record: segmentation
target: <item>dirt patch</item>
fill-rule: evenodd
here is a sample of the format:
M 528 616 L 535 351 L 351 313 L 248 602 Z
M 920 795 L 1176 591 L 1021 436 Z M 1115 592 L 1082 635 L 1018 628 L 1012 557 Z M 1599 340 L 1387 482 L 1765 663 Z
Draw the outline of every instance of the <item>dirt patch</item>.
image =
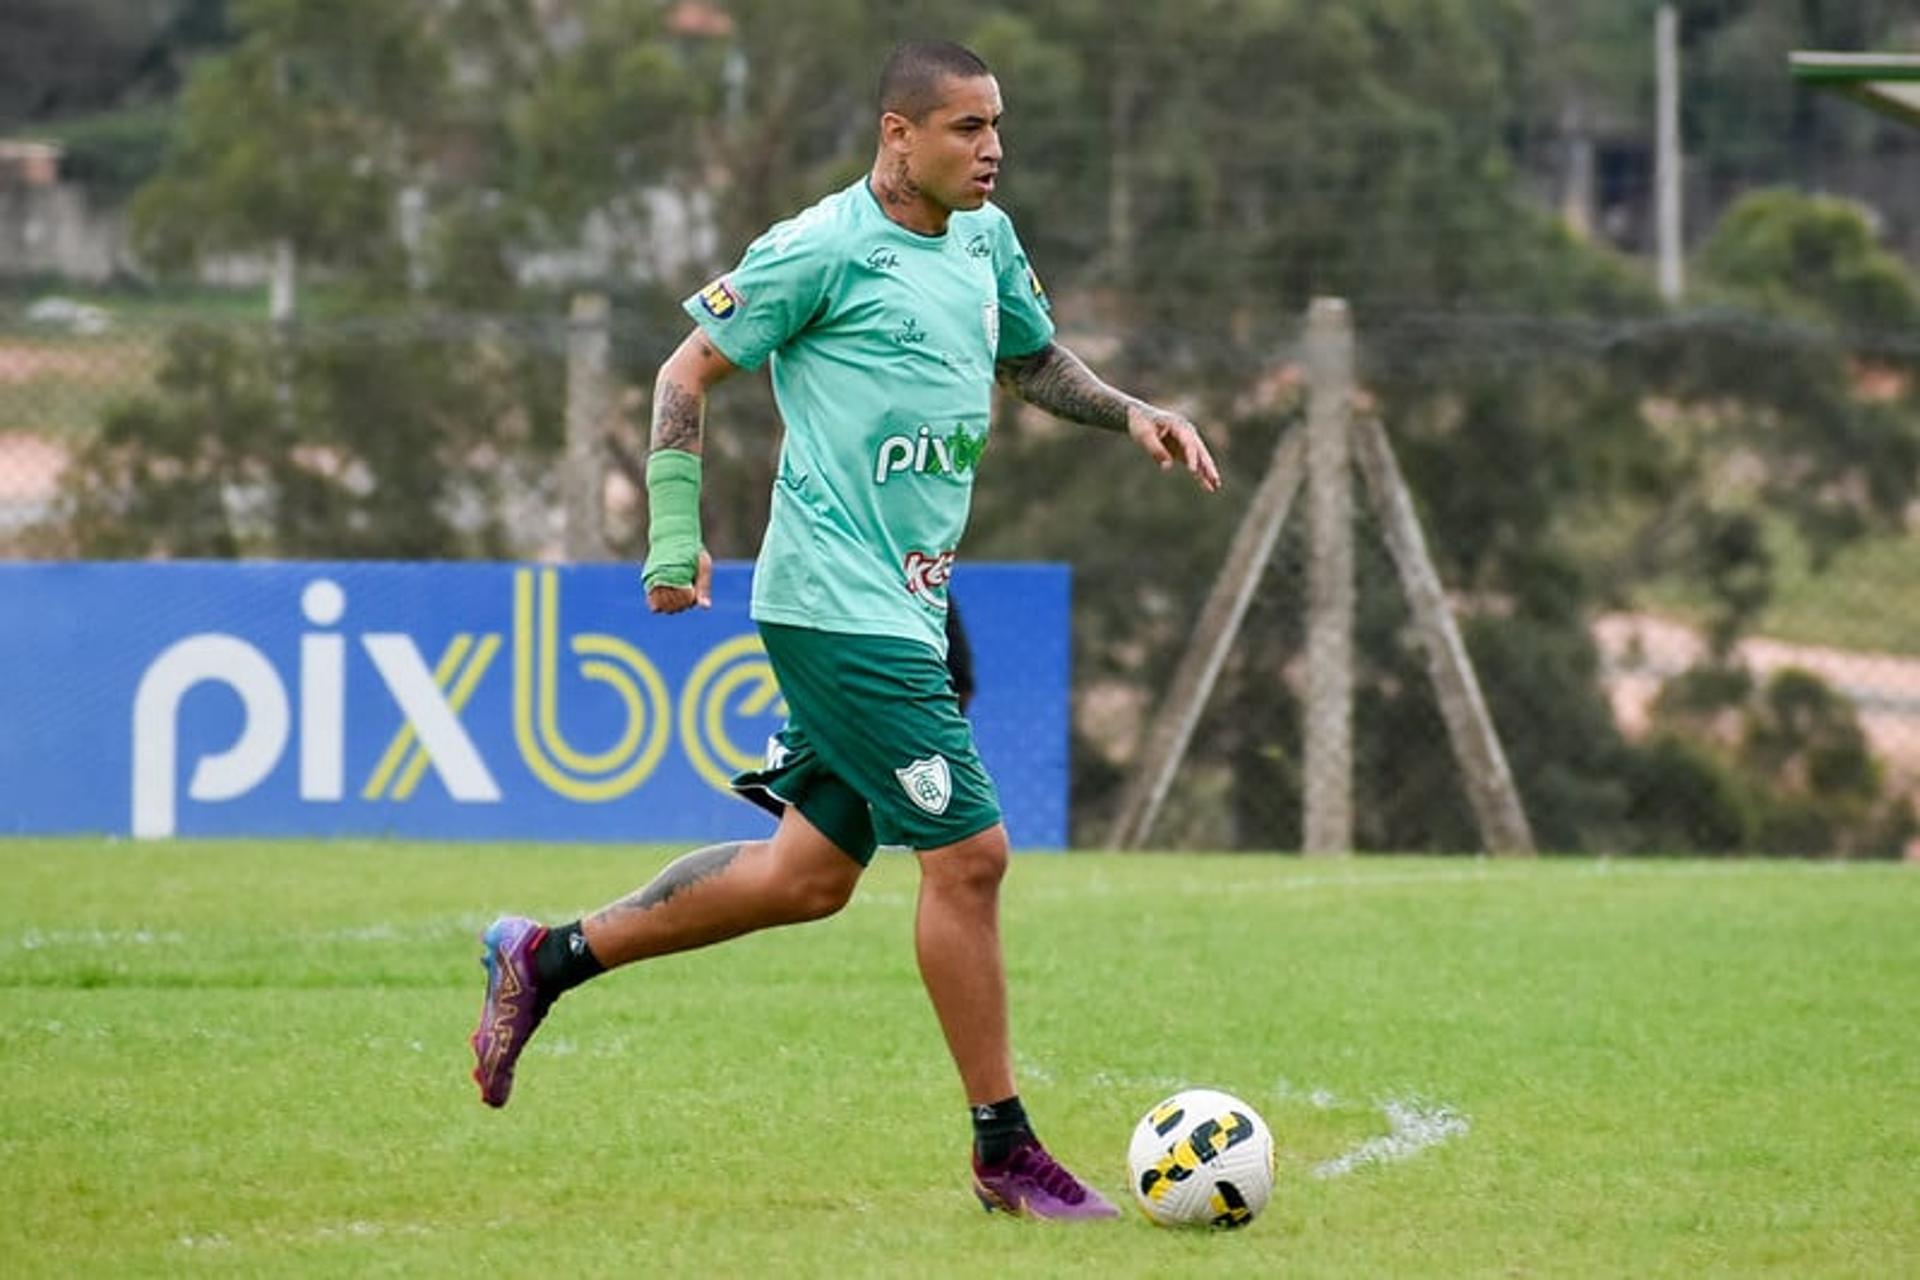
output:
M 0 383 L 23 384 L 47 377 L 89 376 L 120 369 L 129 354 L 125 346 L 99 350 L 0 344 Z
M 1816 675 L 1854 703 L 1859 723 L 1873 750 L 1887 768 L 1889 785 L 1900 791 L 1920 791 L 1920 657 L 1793 644 L 1755 636 L 1739 643 L 1737 654 L 1762 679 L 1782 669 L 1798 668 Z M 1592 628 L 1603 657 L 1603 678 L 1616 721 L 1630 737 L 1647 731 L 1653 701 L 1663 682 L 1696 664 L 1708 652 L 1703 636 L 1685 624 L 1653 615 L 1617 613 L 1601 616 Z
M 70 460 L 70 451 L 59 442 L 37 435 L 22 433 L 0 434 L 0 507 L 46 504 L 57 491 L 60 478 Z

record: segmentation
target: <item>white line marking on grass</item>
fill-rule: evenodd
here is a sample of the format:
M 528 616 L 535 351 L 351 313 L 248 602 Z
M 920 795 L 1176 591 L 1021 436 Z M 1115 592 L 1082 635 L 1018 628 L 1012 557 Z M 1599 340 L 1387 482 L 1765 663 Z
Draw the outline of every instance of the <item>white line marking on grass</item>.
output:
M 409 1223 L 387 1224 L 363 1220 L 355 1220 L 350 1222 L 335 1224 L 323 1224 L 315 1229 L 310 1238 L 319 1241 L 370 1239 L 392 1236 L 401 1237 L 431 1235 L 433 1229 L 421 1223 Z
M 1323 1087 L 1303 1091 L 1283 1077 L 1276 1081 L 1271 1094 L 1278 1103 L 1302 1102 L 1316 1110 L 1331 1110 L 1341 1105 L 1341 1099 Z
M 85 929 L 81 930 L 49 930 L 27 929 L 17 940 L 18 949 L 29 951 L 66 948 L 102 949 L 125 946 L 182 945 L 186 942 L 184 933 L 177 931 L 156 932 L 144 929 L 126 930 Z
M 1041 1084 L 1051 1084 L 1054 1078 L 1051 1072 L 1041 1063 L 1022 1054 L 1016 1053 L 1016 1068 L 1020 1077 Z
M 1150 1093 L 1164 1097 L 1192 1085 L 1185 1077 L 1166 1075 L 1138 1076 L 1099 1070 L 1090 1077 L 1089 1082 L 1093 1087 L 1101 1089 L 1118 1089 L 1141 1093 Z
M 1762 859 L 1734 857 L 1706 860 L 1671 860 L 1655 857 L 1617 858 L 1601 856 L 1582 868 L 1584 874 L 1597 877 L 1629 875 L 1679 879 L 1744 875 L 1768 875 L 1826 877 L 1851 874 L 1872 874 L 1900 864 L 1870 860 L 1851 861 L 1839 860 Z
M 1201 896 L 1300 892 L 1325 888 L 1389 888 L 1413 885 L 1455 885 L 1514 877 L 1498 875 L 1488 868 L 1476 867 L 1470 869 L 1403 872 L 1317 874 L 1268 878 L 1224 879 L 1199 877 L 1184 882 L 1156 887 L 1156 893 Z M 1096 881 L 1070 887 L 1046 887 L 1020 890 L 1019 898 L 1030 900 L 1088 899 L 1134 893 L 1134 889 Z
M 179 1238 L 178 1244 L 184 1249 L 220 1249 L 230 1247 L 231 1240 L 223 1234 L 214 1233 L 204 1236 L 185 1235 Z
M 417 944 L 439 942 L 455 936 L 477 939 L 492 918 L 464 913 L 460 915 L 402 922 L 377 921 L 304 932 L 299 937 L 304 941 L 382 944 L 389 943 Z
M 1389 1134 L 1368 1139 L 1352 1149 L 1315 1167 L 1312 1172 L 1316 1178 L 1327 1179 L 1341 1177 L 1371 1165 L 1398 1162 L 1470 1132 L 1470 1118 L 1444 1105 L 1432 1105 L 1413 1100 L 1389 1099 L 1379 1105 L 1389 1125 Z

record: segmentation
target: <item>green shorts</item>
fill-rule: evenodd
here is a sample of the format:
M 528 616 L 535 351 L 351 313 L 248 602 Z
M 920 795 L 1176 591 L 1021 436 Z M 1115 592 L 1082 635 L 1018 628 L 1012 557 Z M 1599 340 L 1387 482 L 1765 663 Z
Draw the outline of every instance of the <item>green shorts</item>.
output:
M 788 722 L 769 743 L 766 766 L 733 778 L 734 790 L 776 813 L 793 804 L 838 847 L 865 867 L 881 843 L 925 850 L 959 842 L 1002 821 L 997 794 L 977 751 L 969 721 L 961 714 L 948 667 L 932 646 L 901 638 L 827 632 L 762 622 L 759 631 L 788 708 Z

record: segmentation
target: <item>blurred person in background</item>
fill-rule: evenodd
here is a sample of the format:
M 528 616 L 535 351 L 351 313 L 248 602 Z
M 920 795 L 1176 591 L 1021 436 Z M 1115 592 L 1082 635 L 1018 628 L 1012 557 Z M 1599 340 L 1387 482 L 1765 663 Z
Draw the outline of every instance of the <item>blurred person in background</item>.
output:
M 944 632 L 946 640 L 946 663 L 959 709 L 963 715 L 967 714 L 976 689 L 972 649 L 970 641 L 961 619 L 958 603 L 950 595 L 944 623 Z

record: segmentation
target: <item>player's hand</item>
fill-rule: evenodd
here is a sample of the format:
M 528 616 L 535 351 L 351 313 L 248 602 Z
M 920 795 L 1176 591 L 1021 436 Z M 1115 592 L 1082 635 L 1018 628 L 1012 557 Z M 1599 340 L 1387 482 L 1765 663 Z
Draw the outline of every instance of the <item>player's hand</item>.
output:
M 681 612 L 694 607 L 712 608 L 711 592 L 712 562 L 710 555 L 703 549 L 698 554 L 694 583 L 688 586 L 655 585 L 647 589 L 647 604 L 652 612 L 669 614 Z
M 1165 471 L 1179 463 L 1184 466 L 1207 493 L 1219 491 L 1221 481 L 1218 469 L 1197 429 L 1181 415 L 1149 405 L 1137 405 L 1128 411 L 1128 434 Z

